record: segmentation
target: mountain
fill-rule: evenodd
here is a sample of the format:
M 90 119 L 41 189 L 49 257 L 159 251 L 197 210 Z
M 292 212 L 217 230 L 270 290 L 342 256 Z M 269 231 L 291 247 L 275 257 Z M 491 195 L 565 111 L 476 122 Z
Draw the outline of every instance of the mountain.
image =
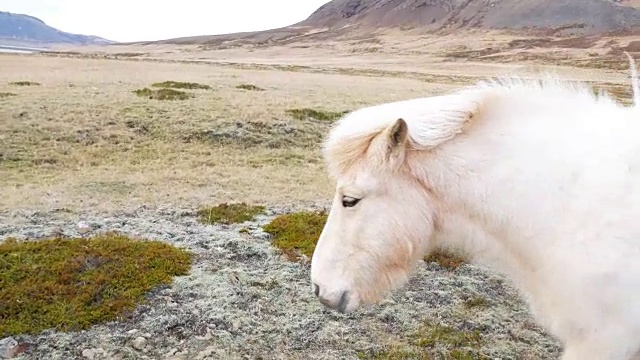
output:
M 150 42 L 139 42 L 135 44 L 199 44 L 220 48 L 248 45 L 286 44 L 306 40 L 322 41 L 342 36 L 346 37 L 386 30 L 414 30 L 428 32 L 435 31 L 442 32 L 466 29 L 525 31 L 529 33 L 535 31 L 546 34 L 588 36 L 609 33 L 620 35 L 640 34 L 640 0 L 333 0 L 320 7 L 307 18 L 297 23 L 280 28 L 262 31 L 214 35 L 193 36 Z
M 416 28 L 428 30 L 466 29 L 470 28 L 519 30 L 528 29 L 562 30 L 576 34 L 593 34 L 614 31 L 634 27 L 640 27 L 640 10 L 638 0 L 333 0 L 318 9 L 306 19 L 295 25 L 317 28 L 338 28 L 346 26 L 354 26 L 368 28 Z
M 69 44 L 78 45 L 101 44 L 109 44 L 114 42 L 95 36 L 74 34 L 61 31 L 50 26 L 41 20 L 32 16 L 21 14 L 16 14 L 0 11 L 0 42 L 39 44 Z

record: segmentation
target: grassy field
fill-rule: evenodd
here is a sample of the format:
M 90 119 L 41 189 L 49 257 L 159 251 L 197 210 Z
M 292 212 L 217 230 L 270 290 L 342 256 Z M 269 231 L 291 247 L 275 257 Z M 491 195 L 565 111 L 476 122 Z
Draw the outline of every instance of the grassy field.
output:
M 280 212 L 326 206 L 334 190 L 321 158 L 320 145 L 334 121 L 350 110 L 378 103 L 445 93 L 490 76 L 553 72 L 570 79 L 588 81 L 626 103 L 631 102 L 627 62 L 620 49 L 632 49 L 635 39 L 576 39 L 566 42 L 537 38 L 520 39 L 496 34 L 480 39 L 456 37 L 400 39 L 392 36 L 351 41 L 244 47 L 163 45 L 73 49 L 63 54 L 32 55 L 0 54 L 0 234 L 34 240 L 59 233 L 76 234 L 78 220 L 86 221 L 91 228 L 159 239 L 195 253 L 191 273 L 150 298 L 151 313 L 143 305 L 128 321 L 96 327 L 80 336 L 53 332 L 45 338 L 25 338 L 25 344 L 35 344 L 36 354 L 48 354 L 54 348 L 62 359 L 76 352 L 122 354 L 146 350 L 150 356 L 208 354 L 220 350 L 254 357 L 273 352 L 296 358 L 368 358 L 389 359 L 424 358 L 439 353 L 445 358 L 468 359 L 480 348 L 487 357 L 545 359 L 558 352 L 557 344 L 533 323 L 518 295 L 499 278 L 437 254 L 427 259 L 410 285 L 379 307 L 348 317 L 325 313 L 310 291 L 306 264 L 326 214 L 270 218 Z M 273 344 L 271 332 L 286 324 L 286 329 Z M 228 203 L 260 204 L 256 207 L 213 206 Z M 179 313 L 165 299 L 175 299 Z M 201 337 L 203 331 L 224 336 Z
M 349 48 L 342 47 L 323 56 L 309 48 L 299 46 L 211 51 L 164 46 L 111 48 L 92 58 L 13 55 L 0 55 L 0 152 L 0 192 L 2 209 L 29 208 L 94 208 L 114 209 L 145 204 L 171 204 L 193 205 L 231 201 L 303 205 L 329 199 L 333 185 L 325 175 L 319 145 L 333 121 L 343 113 L 367 105 L 446 92 L 486 76 L 550 70 L 571 78 L 593 82 L 612 91 L 622 99 L 629 99 L 626 69 L 550 67 L 468 60 L 443 61 L 433 55 L 425 57 L 421 69 L 413 48 L 404 44 L 406 56 L 393 55 L 391 51 L 362 52 L 363 44 L 357 43 Z M 442 54 L 460 48 L 459 44 L 442 41 L 432 44 L 433 53 Z M 177 84 L 171 82 L 192 83 L 186 89 Z
M 320 74 L 271 70 L 241 70 L 221 66 L 3 55 L 0 59 L 0 92 L 14 94 L 0 99 L 0 193 L 2 208 L 102 208 L 109 209 L 153 203 L 170 203 L 193 204 L 230 201 L 304 204 L 329 197 L 333 187 L 325 176 L 318 146 L 336 114 L 377 102 L 427 95 L 454 88 L 447 84 L 435 84 L 417 80 L 376 77 Z M 173 89 L 191 94 L 187 99 L 165 100 L 136 95 L 135 90 L 159 91 L 152 84 L 165 81 L 182 81 L 209 85 L 211 89 Z M 32 81 L 38 84 L 16 85 L 15 81 Z M 263 91 L 257 91 L 248 85 L 259 87 Z

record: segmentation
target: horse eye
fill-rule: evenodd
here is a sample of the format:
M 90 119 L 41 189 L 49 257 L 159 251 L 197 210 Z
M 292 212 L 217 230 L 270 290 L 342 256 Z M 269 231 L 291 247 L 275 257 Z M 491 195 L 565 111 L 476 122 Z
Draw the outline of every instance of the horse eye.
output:
M 342 199 L 342 203 L 343 207 L 352 207 L 356 205 L 356 204 L 361 200 L 356 198 L 345 196 Z

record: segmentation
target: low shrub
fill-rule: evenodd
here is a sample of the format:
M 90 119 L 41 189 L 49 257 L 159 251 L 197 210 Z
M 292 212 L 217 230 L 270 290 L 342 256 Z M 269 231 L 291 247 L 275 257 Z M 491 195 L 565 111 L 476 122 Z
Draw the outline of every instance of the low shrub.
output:
M 177 89 L 212 89 L 209 85 L 192 82 L 167 81 L 159 82 L 152 84 L 152 87 L 170 88 Z
M 434 252 L 424 257 L 424 262 L 434 262 L 438 264 L 446 269 L 450 270 L 454 270 L 465 263 L 465 259 L 462 258 L 454 254 L 443 251 L 434 251 Z
M 251 205 L 243 202 L 241 203 L 224 203 L 211 207 L 202 208 L 198 210 L 198 214 L 202 223 L 207 224 L 223 224 L 227 225 L 235 223 L 240 223 L 248 221 L 253 221 L 258 214 L 262 213 L 265 209 L 265 207 L 260 205 Z
M 134 309 L 137 304 L 143 301 L 146 293 L 157 286 L 170 284 L 174 276 L 187 275 L 191 265 L 191 253 L 163 242 L 132 239 L 114 232 L 90 238 L 53 239 L 33 241 L 21 241 L 11 238 L 0 244 L 0 338 L 26 333 L 35 334 L 47 329 L 62 331 L 75 331 L 85 329 L 96 323 L 115 320 Z
M 323 121 L 333 121 L 338 119 L 348 113 L 348 111 L 339 112 L 320 110 L 313 109 L 307 108 L 298 108 L 294 109 L 289 109 L 285 110 L 286 114 L 298 120 L 304 120 L 313 119 Z
M 32 81 L 15 81 L 9 83 L 10 85 L 19 86 L 37 86 L 41 85 L 40 83 Z
M 237 89 L 239 89 L 253 91 L 263 91 L 266 90 L 262 88 L 255 85 L 249 84 L 241 84 L 236 86 Z
M 283 252 L 286 256 L 292 260 L 300 259 L 302 255 L 307 257 L 311 257 L 314 251 L 318 239 L 326 222 L 328 215 L 327 211 L 305 211 L 281 215 L 275 218 L 269 223 L 263 226 L 263 230 L 273 236 L 272 244 Z
M 134 90 L 134 93 L 139 96 L 157 100 L 185 100 L 194 96 L 192 94 L 182 91 L 170 89 L 165 88 L 157 90 L 153 90 L 146 87 L 142 89 Z
M 359 359 L 370 358 L 389 360 L 421 359 L 422 360 L 436 359 L 467 360 L 484 359 L 487 357 L 480 355 L 479 350 L 482 346 L 484 341 L 481 334 L 478 330 L 461 330 L 448 326 L 426 322 L 419 327 L 416 331 L 407 335 L 408 340 L 407 342 L 385 346 L 385 348 L 366 354 L 362 352 L 358 354 Z

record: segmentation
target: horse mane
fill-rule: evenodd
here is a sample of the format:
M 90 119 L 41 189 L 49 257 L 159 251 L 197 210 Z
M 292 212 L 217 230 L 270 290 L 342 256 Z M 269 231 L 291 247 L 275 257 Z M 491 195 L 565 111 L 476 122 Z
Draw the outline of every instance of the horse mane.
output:
M 625 53 L 629 60 L 630 66 L 630 72 L 632 88 L 633 98 L 633 102 L 635 107 L 640 108 L 640 77 L 638 76 L 636 64 L 633 58 L 629 53 L 625 51 Z
M 552 109 L 556 111 L 571 111 L 577 107 L 606 105 L 617 107 L 622 106 L 606 92 L 601 91 L 596 93 L 591 86 L 584 82 L 566 80 L 551 74 L 546 74 L 540 78 L 510 77 L 502 77 L 485 80 L 444 95 L 391 102 L 363 108 L 347 114 L 336 123 L 323 145 L 323 153 L 331 176 L 336 177 L 344 173 L 365 158 L 371 142 L 383 131 L 401 117 L 406 121 L 409 131 L 409 142 L 411 150 L 428 150 L 434 148 L 464 132 L 473 119 L 485 110 L 510 105 L 512 111 L 523 104 L 528 105 L 535 109 Z M 631 58 L 632 78 L 635 107 L 640 108 L 640 92 L 634 64 Z M 366 164 L 370 166 L 383 166 L 383 164 Z

